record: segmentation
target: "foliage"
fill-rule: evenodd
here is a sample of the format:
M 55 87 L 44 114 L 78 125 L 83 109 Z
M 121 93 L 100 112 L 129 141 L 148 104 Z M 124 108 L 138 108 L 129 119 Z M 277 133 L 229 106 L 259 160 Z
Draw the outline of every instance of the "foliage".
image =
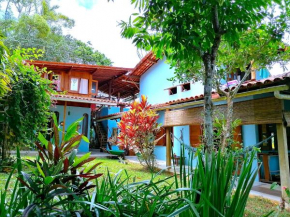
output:
M 3 41 L 3 37 L 0 31 L 0 79 L 0 97 L 3 97 L 7 92 L 11 90 L 10 87 L 10 81 L 12 77 L 13 73 L 8 67 L 7 69 L 7 62 L 9 58 L 8 52 L 8 48 L 4 45 Z
M 12 80 L 10 84 L 10 91 L 4 96 L 0 102 L 0 106 L 2 113 L 0 113 L 1 132 L 0 133 L 0 142 L 5 149 L 10 148 L 14 145 L 19 144 L 27 145 L 32 141 L 34 141 L 34 134 L 40 131 L 46 129 L 48 119 L 50 115 L 49 110 L 51 104 L 50 95 L 53 91 L 50 87 L 50 81 L 41 77 L 43 71 L 25 63 L 25 59 L 37 58 L 42 52 L 35 49 L 23 49 L 21 50 L 16 50 L 2 63 L 6 65 L 6 69 L 13 71 Z M 2 159 L 4 157 L 2 152 Z
M 86 64 L 112 65 L 112 61 L 103 54 L 93 48 L 90 42 L 85 43 L 69 35 L 64 35 L 62 31 L 65 28 L 72 28 L 74 25 L 74 21 L 64 15 L 57 12 L 58 6 L 51 6 L 50 0 L 13 1 L 9 0 L 4 0 L 2 3 L 3 8 L 0 7 L 0 14 L 2 13 L 4 17 L 0 17 L 0 24 L 3 29 L 3 33 L 7 38 L 5 41 L 6 45 L 11 49 L 17 49 L 18 47 L 25 48 L 33 47 L 45 51 L 44 55 L 39 59 L 50 61 L 83 63 Z
M 158 132 L 160 127 L 157 123 L 158 116 L 156 112 L 150 109 L 151 106 L 148 104 L 147 99 L 143 94 L 141 102 L 135 101 L 131 104 L 130 110 L 122 115 L 121 121 L 118 123 L 118 127 L 120 130 L 118 137 L 118 144 L 126 148 L 132 149 L 137 155 L 141 155 L 141 163 L 143 160 L 145 164 L 150 170 L 154 170 L 155 164 L 154 148 L 155 146 L 154 142 L 156 133 Z
M 244 156 L 238 156 L 241 152 L 229 152 L 225 154 L 220 151 L 211 153 L 203 153 L 200 149 L 195 153 L 191 150 L 189 150 L 189 164 L 187 168 L 184 164 L 180 166 L 180 176 L 176 176 L 176 189 L 185 188 L 190 190 L 181 192 L 180 197 L 185 199 L 189 206 L 197 208 L 195 209 L 190 209 L 179 216 L 243 216 L 248 197 L 258 172 L 258 168 L 252 169 L 254 159 L 256 158 L 256 150 L 244 154 Z M 194 171 L 192 160 L 197 156 L 197 164 Z M 181 156 L 184 156 L 185 151 L 184 144 L 181 147 Z M 210 158 L 212 160 L 210 165 L 206 163 Z M 238 167 L 239 163 L 242 167 Z
M 211 97 L 211 93 L 214 83 L 214 79 L 217 74 L 217 61 L 221 60 L 219 56 L 228 57 L 221 48 L 223 46 L 230 47 L 232 56 L 237 54 L 234 52 L 237 47 L 246 47 L 247 41 L 241 40 L 249 29 L 256 30 L 261 23 L 265 24 L 271 27 L 271 33 L 281 39 L 289 24 L 289 1 L 280 0 L 276 1 L 270 0 L 240 0 L 236 1 L 226 0 L 222 1 L 214 0 L 190 0 L 186 1 L 180 0 L 133 0 L 132 3 L 138 7 L 140 12 L 131 16 L 128 23 L 121 21 L 122 35 L 127 38 L 132 38 L 137 47 L 146 49 L 147 50 L 152 49 L 155 54 L 159 59 L 165 56 L 170 63 L 172 67 L 176 67 L 177 79 L 182 80 L 187 79 L 191 80 L 195 77 L 201 77 L 204 82 L 204 104 L 205 110 L 204 114 L 205 142 L 208 151 L 212 151 L 213 141 L 213 105 Z M 280 11 L 280 15 L 274 16 L 275 12 L 271 8 L 279 7 Z M 225 62 L 220 61 L 218 65 L 227 66 Z M 239 59 L 244 61 L 244 56 Z M 269 25 L 268 18 L 271 18 Z
M 36 143 L 38 154 L 37 158 L 34 160 L 25 160 L 24 162 L 29 168 L 31 172 L 27 173 L 18 168 L 18 180 L 25 189 L 23 193 L 21 202 L 26 199 L 27 201 L 22 203 L 27 205 L 23 212 L 23 216 L 28 216 L 33 214 L 33 216 L 58 216 L 59 214 L 66 216 L 76 213 L 83 212 L 84 216 L 87 211 L 84 207 L 82 210 L 82 202 L 77 205 L 73 202 L 81 197 L 86 200 L 88 196 L 88 190 L 95 187 L 91 181 L 101 176 L 103 174 L 94 174 L 92 173 L 100 163 L 95 163 L 88 166 L 88 163 L 94 160 L 96 158 L 90 157 L 90 153 L 85 154 L 81 157 L 77 157 L 77 149 L 82 138 L 88 143 L 88 138 L 77 132 L 77 126 L 82 120 L 82 118 L 78 120 L 68 127 L 68 130 L 60 142 L 59 136 L 60 129 L 57 125 L 55 115 L 54 118 L 54 136 L 53 140 L 54 144 L 46 140 L 40 132 L 38 138 L 41 143 Z
M 158 178 L 162 171 L 156 174 L 149 180 L 137 182 L 133 178 L 133 182 L 130 182 L 131 179 L 126 170 L 124 172 L 120 171 L 114 176 L 108 171 L 106 176 L 101 178 L 101 182 L 96 182 L 96 190 L 93 194 L 91 203 L 101 204 L 107 207 L 113 212 L 115 216 L 165 216 L 184 206 L 182 199 L 177 199 L 175 196 L 178 191 L 172 189 L 173 183 L 169 184 L 168 181 L 172 180 L 172 175 L 166 178 L 158 179 Z M 102 211 L 99 216 L 113 216 L 112 213 L 106 211 Z
M 224 132 L 227 121 L 227 120 L 224 115 L 220 113 L 215 116 L 213 125 L 215 130 L 214 133 L 214 143 L 215 147 L 220 148 L 221 144 L 221 140 L 222 142 L 224 138 Z M 229 150 L 234 150 L 238 145 L 242 145 L 237 141 L 235 141 L 234 136 L 235 131 L 237 127 L 241 125 L 241 120 L 239 119 L 237 119 L 231 122 L 229 136 L 225 139 L 227 140 L 226 143 L 227 144 L 226 148 Z

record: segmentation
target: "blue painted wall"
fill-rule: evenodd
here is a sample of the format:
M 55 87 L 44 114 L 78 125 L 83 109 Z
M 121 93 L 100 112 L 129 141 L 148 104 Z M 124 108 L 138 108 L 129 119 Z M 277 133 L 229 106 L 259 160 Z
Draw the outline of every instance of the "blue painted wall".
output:
M 259 136 L 258 125 L 243 125 L 242 128 L 242 132 L 243 146 L 244 148 L 255 145 L 256 144 L 259 142 Z M 258 167 L 258 161 L 256 160 L 254 160 L 253 164 L 253 168 L 251 169 L 254 169 Z M 257 176 L 255 180 L 255 182 L 257 182 L 259 181 L 259 177 Z
M 165 62 L 165 59 L 157 61 L 158 63 L 151 67 L 145 74 L 141 76 L 140 83 L 140 95 L 144 95 L 148 97 L 149 104 L 154 104 L 163 103 L 168 101 L 197 95 L 203 93 L 203 86 L 201 82 L 191 83 L 191 89 L 187 91 L 183 92 L 181 90 L 181 86 L 177 86 L 177 94 L 169 95 L 169 90 L 165 89 L 178 85 L 180 83 L 173 83 L 167 80 L 174 76 L 174 69 L 170 69 L 170 65 Z
M 84 114 L 88 114 L 88 139 L 90 136 L 90 128 L 91 114 L 91 110 L 90 108 L 78 107 L 71 106 L 67 106 L 66 110 L 67 114 L 66 112 L 65 130 L 66 129 L 74 122 L 80 118 L 83 117 Z M 58 111 L 59 113 L 59 123 L 63 121 L 64 115 L 64 106 L 62 105 L 58 105 L 55 107 L 53 107 L 49 110 L 54 111 Z M 88 152 L 89 150 L 89 144 L 82 140 L 78 148 L 79 152 Z M 82 131 L 82 123 L 80 123 L 81 127 L 80 125 L 79 133 L 83 132 Z M 61 137 L 61 132 L 60 135 Z
M 164 160 L 165 162 L 166 158 L 166 146 L 155 146 L 154 154 L 155 154 L 157 160 Z M 164 122 L 165 111 L 158 111 L 159 119 L 158 117 L 157 123 L 161 124 L 165 123 Z
M 108 120 L 102 121 L 102 123 L 104 127 L 107 131 L 108 137 L 109 139 L 112 136 L 113 128 L 117 128 L 118 127 L 117 123 L 118 123 L 120 119 L 116 120 L 118 121 L 114 120 Z M 104 116 L 120 112 L 120 107 L 103 107 L 101 111 L 101 116 Z M 112 149 L 115 150 L 119 150 L 119 149 L 116 143 L 115 145 L 112 145 Z M 124 112 L 129 110 L 129 108 L 124 108 Z

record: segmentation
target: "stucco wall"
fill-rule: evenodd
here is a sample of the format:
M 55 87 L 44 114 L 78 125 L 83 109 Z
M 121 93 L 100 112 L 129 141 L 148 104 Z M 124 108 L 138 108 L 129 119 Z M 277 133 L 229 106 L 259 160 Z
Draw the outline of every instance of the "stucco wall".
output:
M 169 95 L 169 91 L 164 89 L 178 85 L 180 83 L 173 83 L 167 80 L 174 76 L 174 69 L 170 69 L 170 65 L 165 62 L 165 59 L 157 61 L 158 63 L 151 67 L 145 74 L 141 76 L 140 83 L 140 95 L 144 95 L 148 97 L 148 101 L 152 104 L 163 103 L 168 101 L 186 97 L 198 95 L 203 93 L 203 86 L 201 82 L 191 83 L 191 89 L 182 93 L 181 89 L 181 85 L 177 87 L 177 94 Z
M 242 127 L 242 131 L 243 147 L 246 148 L 250 146 L 252 146 L 258 143 L 259 141 L 259 136 L 258 125 L 243 125 Z M 258 161 L 256 160 L 254 160 L 252 169 L 256 169 L 258 166 Z M 259 180 L 258 174 L 254 182 L 258 182 Z
M 83 117 L 84 114 L 88 114 L 88 139 L 90 136 L 90 126 L 91 114 L 91 110 L 90 108 L 76 107 L 71 106 L 67 106 L 66 110 L 66 114 L 65 129 L 66 129 L 74 122 L 80 118 Z M 49 110 L 54 111 L 58 111 L 59 113 L 59 123 L 63 121 L 64 115 L 64 106 L 62 105 L 58 105 L 55 107 L 53 107 Z M 82 140 L 78 148 L 79 152 L 88 152 L 89 150 L 89 144 Z M 82 123 L 81 121 L 80 126 L 79 133 L 83 132 L 82 131 Z
M 117 123 L 121 120 L 119 118 L 116 122 L 116 120 L 108 120 L 102 121 L 103 127 L 107 130 L 108 136 L 109 139 L 112 136 L 113 128 L 117 128 L 118 127 Z M 120 107 L 106 107 L 101 110 L 101 116 L 104 116 L 120 112 Z M 119 149 L 117 145 L 116 144 L 112 146 L 113 151 L 114 150 L 118 150 Z M 124 112 L 129 110 L 130 109 L 126 108 L 123 110 Z

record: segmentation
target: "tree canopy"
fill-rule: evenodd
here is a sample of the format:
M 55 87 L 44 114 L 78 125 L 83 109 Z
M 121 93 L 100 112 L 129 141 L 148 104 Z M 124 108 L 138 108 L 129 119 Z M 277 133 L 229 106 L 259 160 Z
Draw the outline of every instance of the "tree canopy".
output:
M 205 144 L 209 151 L 212 149 L 213 141 L 213 105 L 211 97 L 211 93 L 215 83 L 214 79 L 218 74 L 218 69 L 227 68 L 227 64 L 236 57 L 243 58 L 239 61 L 235 61 L 233 68 L 245 67 L 249 62 L 244 63 L 246 51 L 251 55 L 258 52 L 259 43 L 265 46 L 269 44 L 273 48 L 273 52 L 277 52 L 277 42 L 274 46 L 273 41 L 281 41 L 289 23 L 287 18 L 289 18 L 289 0 L 237 0 L 235 1 L 227 0 L 134 0 L 131 2 L 137 6 L 140 12 L 130 17 L 129 22 L 121 22 L 122 31 L 122 35 L 128 38 L 132 38 L 137 47 L 148 50 L 152 49 L 156 56 L 160 58 L 166 56 L 171 65 L 176 68 L 177 79 L 181 80 L 186 79 L 193 79 L 193 76 L 199 76 L 204 82 L 204 108 Z M 255 37 L 255 34 L 261 38 L 255 41 L 255 52 L 251 52 L 246 45 L 250 45 L 246 38 Z M 265 43 L 263 36 L 268 30 L 271 35 L 269 43 Z M 242 52 L 236 56 L 236 52 Z M 232 58 L 228 58 L 230 52 Z M 263 56 L 259 54 L 259 59 Z M 261 62 L 261 65 L 266 64 Z M 220 70 L 224 72 L 227 70 Z
M 2 8 L 0 6 L 0 25 L 2 28 L 3 33 L 6 38 L 5 42 L 7 47 L 12 50 L 19 48 L 31 48 L 33 47 L 45 51 L 44 55 L 40 59 L 42 60 L 64 62 L 70 62 L 87 64 L 112 65 L 112 61 L 103 54 L 93 48 L 90 42 L 85 43 L 69 35 L 63 34 L 63 28 L 73 28 L 74 24 L 74 21 L 66 16 L 57 12 L 58 6 L 51 6 L 50 0 L 27 0 L 23 1 L 11 0 L 0 0 Z
M 13 146 L 18 144 L 25 145 L 31 145 L 34 140 L 35 142 L 35 134 L 47 128 L 47 121 L 49 120 L 50 114 L 49 109 L 51 105 L 50 95 L 53 91 L 50 86 L 50 81 L 41 77 L 43 71 L 25 63 L 26 60 L 40 56 L 42 52 L 35 49 L 22 49 L 20 50 L 14 50 L 11 56 L 8 51 L 1 54 L 0 57 L 1 63 L 0 68 L 0 72 L 7 75 L 9 77 L 9 81 L 5 84 L 0 86 L 1 93 L 0 102 L 0 144 L 2 147 L 2 159 L 5 159 L 5 152 Z M 1 45 L 3 41 L 0 40 Z

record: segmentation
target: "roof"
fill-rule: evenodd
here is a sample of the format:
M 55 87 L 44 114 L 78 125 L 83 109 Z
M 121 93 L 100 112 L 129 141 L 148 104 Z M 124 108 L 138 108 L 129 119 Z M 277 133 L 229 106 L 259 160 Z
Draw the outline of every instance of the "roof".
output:
M 141 60 L 135 67 L 135 68 L 128 73 L 118 77 L 118 78 L 112 80 L 113 93 L 111 94 L 117 97 L 119 92 L 121 97 L 124 98 L 130 97 L 140 92 L 140 86 L 139 84 L 141 76 L 151 67 L 156 63 L 157 63 L 158 59 L 156 58 L 152 52 L 149 52 L 145 57 L 141 59 Z M 100 91 L 106 92 L 104 89 L 105 85 L 99 87 Z
M 274 86 L 278 84 L 288 81 L 286 80 L 290 80 L 290 71 L 286 73 L 274 76 L 272 76 L 268 78 L 260 80 L 253 80 L 245 81 L 241 86 L 239 90 L 239 92 L 245 92 L 249 90 L 257 89 L 263 87 L 270 86 Z M 203 94 L 199 94 L 194 96 L 173 100 L 163 103 L 152 105 L 152 108 L 160 108 L 165 107 L 171 105 L 179 104 L 188 102 L 201 100 L 205 97 L 204 96 Z M 216 91 L 212 91 L 212 97 L 213 99 L 217 99 L 221 97 Z M 234 86 L 230 88 L 233 90 L 236 87 Z
M 112 80 L 118 79 L 120 77 L 132 71 L 133 69 L 134 68 L 130 68 L 114 67 L 110 66 L 90 65 L 86 64 L 68 63 L 60 62 L 38 61 L 27 61 L 29 64 L 37 66 L 41 68 L 47 67 L 47 70 L 55 71 L 75 71 L 88 72 L 92 74 L 93 76 L 93 80 L 98 80 L 99 86 L 99 90 L 106 93 L 109 93 L 109 82 Z M 111 95 L 118 96 L 118 92 L 114 90 L 118 87 L 112 85 L 114 93 Z M 121 97 L 124 93 L 124 92 L 125 88 L 122 92 Z
M 96 98 L 83 97 L 70 95 L 52 95 L 51 98 L 53 100 L 62 101 L 75 102 L 79 102 L 91 104 L 106 105 L 116 106 L 119 105 L 127 105 L 127 104 L 110 100 L 106 99 Z
M 116 97 L 120 96 L 121 98 L 125 98 L 133 96 L 139 92 L 139 84 L 141 76 L 152 66 L 159 60 L 154 56 L 152 52 L 150 52 L 133 68 L 127 68 L 107 66 L 91 65 L 86 64 L 70 63 L 59 62 L 39 61 L 27 61 L 27 63 L 43 68 L 45 67 L 49 70 L 54 71 L 77 71 L 88 72 L 92 74 L 94 80 L 98 80 L 99 90 L 105 93 L 109 94 L 110 82 L 112 89 L 111 95 Z

